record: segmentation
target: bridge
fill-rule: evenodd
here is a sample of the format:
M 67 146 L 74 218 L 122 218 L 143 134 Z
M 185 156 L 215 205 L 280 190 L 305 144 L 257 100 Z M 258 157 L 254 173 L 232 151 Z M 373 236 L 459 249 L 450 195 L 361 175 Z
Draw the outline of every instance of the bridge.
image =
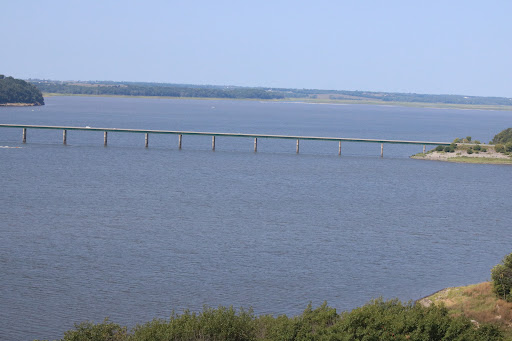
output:
M 341 142 L 376 143 L 380 143 L 381 147 L 381 158 L 383 155 L 384 144 L 398 144 L 419 145 L 423 146 L 424 153 L 427 145 L 443 145 L 447 146 L 451 144 L 450 142 L 417 141 L 399 140 L 373 139 L 334 137 L 326 137 L 304 136 L 252 134 L 234 133 L 204 132 L 188 131 L 152 130 L 114 128 L 84 127 L 62 126 L 26 125 L 12 124 L 0 124 L 0 128 L 17 128 L 22 129 L 22 142 L 26 144 L 27 138 L 27 129 L 34 129 L 63 130 L 63 144 L 67 144 L 67 131 L 99 131 L 104 133 L 104 146 L 107 146 L 108 137 L 108 133 L 134 133 L 145 134 L 145 147 L 149 147 L 149 134 L 165 134 L 178 135 L 178 148 L 182 149 L 182 141 L 184 135 L 212 136 L 212 150 L 215 150 L 215 137 L 228 137 L 249 138 L 254 139 L 254 151 L 257 152 L 258 139 L 281 139 L 296 140 L 296 153 L 299 153 L 299 144 L 301 140 L 324 141 L 329 141 L 338 142 L 338 155 L 341 155 Z

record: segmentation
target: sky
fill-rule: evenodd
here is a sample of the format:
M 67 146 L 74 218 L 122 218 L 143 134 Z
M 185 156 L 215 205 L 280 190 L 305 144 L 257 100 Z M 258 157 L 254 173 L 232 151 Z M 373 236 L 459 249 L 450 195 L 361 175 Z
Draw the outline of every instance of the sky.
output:
M 85 1 L 61 0 L 0 0 L 0 74 L 24 79 L 142 81 L 150 82 L 320 89 L 349 90 L 512 97 L 512 1 L 508 0 L 428 0 L 379 1 L 359 0 L 317 0 L 313 1 L 289 0 L 236 0 L 139 1 L 89 0 Z

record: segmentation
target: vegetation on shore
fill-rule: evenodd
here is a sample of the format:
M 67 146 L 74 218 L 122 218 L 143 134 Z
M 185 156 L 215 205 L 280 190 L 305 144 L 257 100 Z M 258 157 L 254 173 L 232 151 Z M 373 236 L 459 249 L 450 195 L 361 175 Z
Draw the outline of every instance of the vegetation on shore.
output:
M 492 281 L 469 286 L 444 289 L 430 296 L 414 302 L 403 303 L 396 299 L 386 301 L 381 298 L 374 300 L 363 306 L 350 311 L 339 314 L 325 303 L 316 309 L 309 304 L 301 315 L 295 317 L 266 315 L 256 316 L 251 309 L 247 310 L 222 307 L 216 309 L 205 307 L 202 312 L 196 313 L 187 310 L 180 314 L 172 313 L 169 319 L 156 319 L 136 326 L 130 329 L 105 319 L 102 323 L 83 322 L 75 325 L 74 329 L 65 332 L 62 341 L 113 341 L 206 340 L 218 341 L 273 340 L 285 341 L 300 340 L 401 340 L 447 341 L 452 340 L 512 340 L 512 253 L 505 257 L 501 263 L 492 268 L 491 275 Z
M 484 144 L 477 140 L 472 140 L 471 135 L 464 138 L 457 138 L 448 146 L 440 145 L 426 153 L 420 153 L 412 156 L 412 158 L 419 159 L 439 160 L 444 161 L 466 163 L 495 164 L 512 164 L 512 128 L 508 128 L 497 134 L 488 145 Z
M 474 109 L 493 110 L 512 110 L 512 98 L 451 95 L 432 95 L 409 93 L 397 93 L 362 91 L 306 89 L 249 87 L 180 84 L 133 82 L 88 81 L 90 82 L 73 81 L 33 80 L 29 80 L 43 92 L 49 94 L 78 95 L 156 97 L 179 98 L 239 99 L 288 100 L 294 100 L 312 103 L 337 103 L 389 105 Z
M 158 319 L 139 325 L 131 329 L 106 320 L 97 324 L 86 322 L 76 324 L 73 330 L 65 332 L 63 341 L 96 340 L 128 341 L 171 340 L 231 340 L 235 341 L 252 340 L 385 340 L 501 340 L 502 333 L 497 325 L 481 323 L 477 326 L 464 316 L 451 316 L 447 308 L 433 304 L 429 307 L 411 303 L 404 304 L 397 300 L 386 301 L 377 299 L 359 308 L 338 314 L 335 309 L 324 304 L 314 309 L 310 304 L 300 316 L 290 317 L 282 315 L 276 317 L 269 315 L 255 316 L 252 310 L 236 310 L 231 307 L 205 308 L 199 314 L 186 311 L 182 314 L 173 313 L 168 320 Z
M 0 75 L 0 105 L 11 105 L 15 106 L 26 105 L 44 105 L 44 99 L 40 90 L 39 90 L 32 84 L 19 79 L 15 79 L 12 77 L 5 77 L 4 75 Z
M 447 308 L 450 316 L 455 317 L 464 316 L 470 319 L 477 326 L 483 323 L 487 324 L 490 323 L 500 328 L 506 340 L 512 340 L 512 253 L 504 257 L 501 263 L 492 268 L 491 273 L 491 281 L 472 285 L 444 289 L 432 295 L 418 301 L 418 303 L 424 306 L 435 306 Z

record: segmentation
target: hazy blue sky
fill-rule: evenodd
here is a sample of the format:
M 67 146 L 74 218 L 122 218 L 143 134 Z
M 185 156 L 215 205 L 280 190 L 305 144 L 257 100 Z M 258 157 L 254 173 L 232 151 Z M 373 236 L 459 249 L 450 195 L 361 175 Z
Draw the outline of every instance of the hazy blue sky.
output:
M 41 78 L 61 80 L 107 80 L 255 86 L 456 94 L 512 97 L 512 0 L 474 0 L 334 1 L 300 1 L 282 0 L 234 1 L 212 0 L 166 1 L 50 0 L 42 1 L 16 0 L 0 0 L 2 16 L 0 23 L 0 73 L 20 78 Z

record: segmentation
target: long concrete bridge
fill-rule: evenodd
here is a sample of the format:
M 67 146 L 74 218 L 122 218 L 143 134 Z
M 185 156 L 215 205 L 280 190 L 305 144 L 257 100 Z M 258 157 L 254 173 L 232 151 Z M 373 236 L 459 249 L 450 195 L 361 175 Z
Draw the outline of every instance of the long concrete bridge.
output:
M 254 151 L 257 152 L 258 139 L 281 139 L 296 140 L 296 153 L 299 153 L 299 142 L 302 140 L 327 141 L 338 142 L 338 155 L 341 155 L 341 142 L 371 143 L 380 143 L 381 147 L 381 158 L 383 155 L 384 144 L 398 144 L 419 145 L 423 146 L 424 153 L 427 145 L 442 145 L 449 146 L 450 142 L 415 141 L 399 140 L 373 139 L 333 137 L 296 136 L 288 135 L 276 135 L 254 134 L 232 133 L 205 132 L 185 131 L 153 130 L 133 129 L 89 127 L 57 126 L 29 125 L 9 124 L 0 124 L 0 128 L 18 128 L 22 129 L 22 142 L 26 144 L 27 138 L 27 129 L 34 129 L 63 130 L 63 144 L 67 144 L 67 131 L 99 131 L 104 133 L 104 146 L 107 146 L 108 136 L 108 132 L 123 133 L 134 133 L 145 134 L 145 147 L 149 147 L 149 134 L 167 134 L 178 135 L 178 146 L 181 150 L 182 145 L 183 135 L 212 136 L 212 150 L 215 150 L 215 137 L 229 137 L 250 138 L 254 139 Z

